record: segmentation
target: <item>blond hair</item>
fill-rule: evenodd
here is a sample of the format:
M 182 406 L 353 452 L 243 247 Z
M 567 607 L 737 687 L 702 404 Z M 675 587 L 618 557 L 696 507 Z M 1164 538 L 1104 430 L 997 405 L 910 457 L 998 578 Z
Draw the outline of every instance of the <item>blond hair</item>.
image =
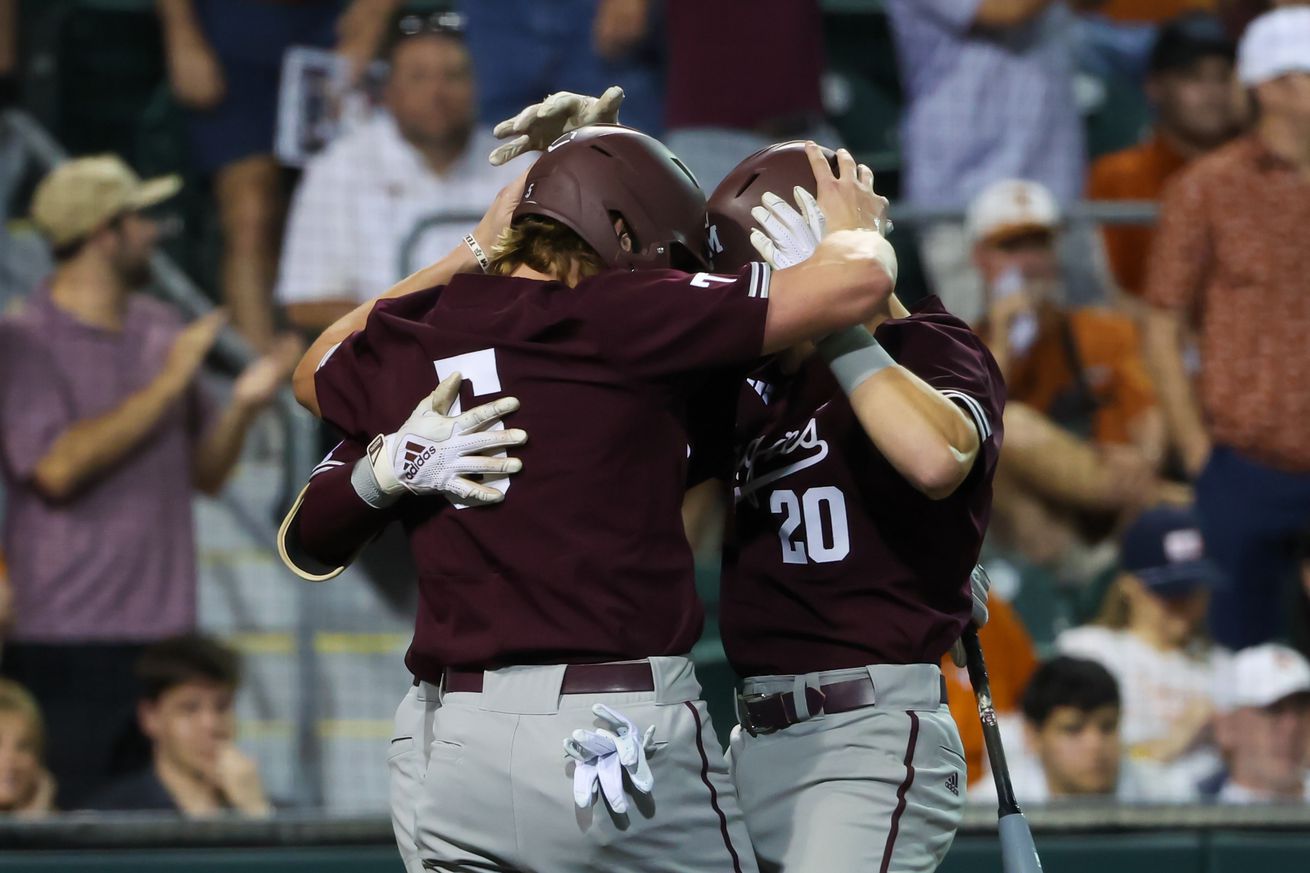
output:
M 33 733 L 34 743 L 38 760 L 42 759 L 44 748 L 44 721 L 37 701 L 24 687 L 12 681 L 0 677 L 0 714 L 13 713 L 25 718 Z
M 492 250 L 488 272 L 506 277 L 519 267 L 523 266 L 568 282 L 577 282 L 607 269 L 598 253 L 570 228 L 555 220 L 540 216 L 527 216 L 516 222 L 504 231 Z

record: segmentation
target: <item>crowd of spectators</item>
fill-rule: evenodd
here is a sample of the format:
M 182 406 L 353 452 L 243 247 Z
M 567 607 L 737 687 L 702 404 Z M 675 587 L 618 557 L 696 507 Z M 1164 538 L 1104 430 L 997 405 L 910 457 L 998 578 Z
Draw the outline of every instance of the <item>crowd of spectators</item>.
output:
M 1300 236 L 1310 220 L 1310 4 L 1235 0 L 885 0 L 902 86 L 900 203 L 927 216 L 904 241 L 921 258 L 928 286 L 988 342 L 1010 391 L 987 555 L 1019 581 L 999 586 L 983 637 L 1020 798 L 1030 802 L 1094 796 L 1129 802 L 1257 802 L 1310 797 L 1310 458 L 1306 445 L 1310 251 Z M 745 155 L 778 139 L 807 138 L 839 144 L 824 111 L 824 15 L 820 0 L 766 0 L 745 15 L 730 1 L 490 0 L 417 13 L 400 0 L 285 3 L 157 0 L 168 83 L 186 115 L 190 177 L 209 185 L 222 233 L 218 298 L 258 358 L 221 393 L 200 372 L 226 316 L 184 322 L 172 309 L 143 294 L 159 232 L 151 214 L 181 186 L 176 176 L 142 181 L 120 158 L 104 155 L 68 161 L 35 188 L 30 216 L 49 244 L 55 268 L 0 325 L 0 464 L 4 477 L 4 547 L 0 581 L 0 810 L 26 815 L 82 807 L 264 815 L 272 808 L 251 762 L 234 747 L 235 655 L 197 635 L 192 493 L 221 489 L 253 423 L 284 382 L 303 338 L 457 245 L 475 217 L 528 160 L 490 167 L 491 125 L 551 91 L 625 87 L 624 122 L 664 135 L 709 190 Z M 272 153 L 281 58 L 293 44 L 332 49 L 348 60 L 351 83 L 379 59 L 388 70 L 376 112 L 311 157 L 293 188 Z M 1089 155 L 1085 118 L 1098 76 L 1131 80 L 1154 112 L 1151 128 L 1124 150 Z M 972 799 L 993 791 L 966 676 L 943 661 L 967 755 Z M 1158 224 L 1090 226 L 1070 219 L 1084 201 L 1159 201 Z M 1025 615 L 1024 595 L 1042 586 L 1078 602 L 1059 626 Z M 0 39 L 0 91 L 8 92 L 18 52 Z

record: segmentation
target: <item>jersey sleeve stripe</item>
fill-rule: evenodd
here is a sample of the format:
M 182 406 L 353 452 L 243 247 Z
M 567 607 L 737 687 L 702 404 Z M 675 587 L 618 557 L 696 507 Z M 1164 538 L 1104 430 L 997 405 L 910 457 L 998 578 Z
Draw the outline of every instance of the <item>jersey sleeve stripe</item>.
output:
M 753 262 L 758 269 L 758 293 L 756 296 L 766 300 L 769 296 L 772 268 L 762 262 Z
M 316 372 L 324 366 L 332 355 L 336 352 L 341 345 L 341 341 L 330 347 L 324 354 L 316 366 L 315 371 Z
M 947 390 L 940 393 L 956 402 L 969 413 L 975 424 L 981 439 L 985 440 L 991 436 L 992 431 L 988 417 L 981 405 L 975 398 L 958 391 Z
M 756 298 L 758 291 L 758 263 L 752 261 L 749 265 L 750 269 L 750 278 L 748 284 L 748 297 Z

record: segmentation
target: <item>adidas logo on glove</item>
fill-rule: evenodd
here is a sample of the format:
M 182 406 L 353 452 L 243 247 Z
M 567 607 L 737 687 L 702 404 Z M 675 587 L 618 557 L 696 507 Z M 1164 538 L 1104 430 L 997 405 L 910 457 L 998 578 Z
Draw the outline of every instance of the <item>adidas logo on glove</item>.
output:
M 432 444 L 424 445 L 412 440 L 407 442 L 404 448 L 404 461 L 402 468 L 404 478 L 412 481 L 423 466 L 436 453 L 436 446 Z

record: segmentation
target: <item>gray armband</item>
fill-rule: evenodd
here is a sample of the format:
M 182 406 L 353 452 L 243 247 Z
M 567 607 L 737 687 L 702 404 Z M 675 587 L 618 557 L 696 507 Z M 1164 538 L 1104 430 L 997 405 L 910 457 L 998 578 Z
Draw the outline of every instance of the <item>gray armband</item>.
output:
M 358 496 L 371 507 L 381 509 L 388 507 L 398 499 L 399 494 L 386 494 L 379 485 L 368 457 L 366 456 L 356 461 L 351 474 L 351 483 Z
M 819 353 L 829 365 L 837 381 L 846 394 L 850 395 L 858 385 L 879 371 L 894 365 L 895 361 L 864 326 L 854 326 L 824 338 L 817 343 Z

